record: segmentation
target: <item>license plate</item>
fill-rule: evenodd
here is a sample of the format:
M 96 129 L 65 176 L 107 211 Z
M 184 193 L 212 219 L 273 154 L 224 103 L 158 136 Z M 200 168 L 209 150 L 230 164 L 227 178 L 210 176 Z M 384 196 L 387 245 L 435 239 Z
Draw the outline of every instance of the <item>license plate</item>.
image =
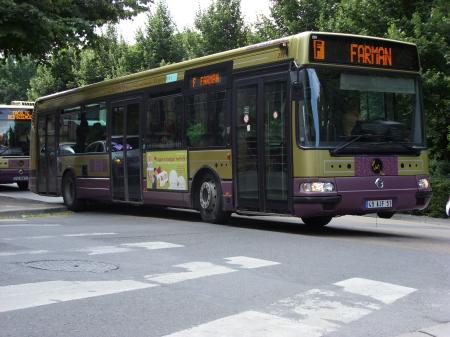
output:
M 28 181 L 28 176 L 15 176 L 17 177 L 13 177 L 13 181 Z
M 392 206 L 392 200 L 390 199 L 386 199 L 388 200 L 367 200 L 365 204 L 366 208 L 370 209 L 375 208 L 391 208 Z

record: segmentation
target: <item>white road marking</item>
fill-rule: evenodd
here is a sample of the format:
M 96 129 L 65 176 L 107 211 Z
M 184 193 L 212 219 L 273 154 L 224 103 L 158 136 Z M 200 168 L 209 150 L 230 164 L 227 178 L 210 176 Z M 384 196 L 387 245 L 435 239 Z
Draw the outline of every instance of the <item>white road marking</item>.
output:
M 137 243 L 128 243 L 122 244 L 119 246 L 131 247 L 144 248 L 150 250 L 154 250 L 171 248 L 175 248 L 184 247 L 183 245 L 175 244 L 167 242 L 141 242 Z
M 116 235 L 119 233 L 112 232 L 108 232 L 106 233 L 86 233 L 70 234 L 61 235 L 64 237 L 76 237 L 93 236 L 99 236 L 112 235 Z
M 299 336 L 311 337 L 320 336 L 315 333 L 314 327 L 310 327 L 294 321 L 280 317 L 264 313 L 253 311 L 247 311 L 238 314 L 218 319 L 196 327 L 164 336 L 167 337 L 276 337 L 301 337 Z
M 142 242 L 138 243 L 131 243 L 121 244 L 117 246 L 99 246 L 84 248 L 75 251 L 82 252 L 88 252 L 88 255 L 95 255 L 117 253 L 123 253 L 133 251 L 133 248 L 144 248 L 150 250 L 184 247 L 184 246 L 176 244 L 165 242 Z
M 42 235 L 34 236 L 14 237 L 4 238 L 1 240 L 5 240 L 12 241 L 10 240 L 30 239 L 45 239 L 61 237 L 77 237 L 96 236 L 113 235 L 117 235 L 117 233 L 109 232 L 111 233 L 81 233 L 73 234 L 53 235 Z
M 166 337 L 233 337 L 237 336 L 250 337 L 296 337 L 300 336 L 315 337 L 321 337 L 329 333 L 336 331 L 344 325 L 355 321 L 375 311 L 383 308 L 384 304 L 390 304 L 416 290 L 412 288 L 408 288 L 393 284 L 358 278 L 345 280 L 334 284 L 338 291 L 331 290 L 313 289 L 278 301 L 263 309 L 264 312 L 248 311 L 215 320 L 165 336 Z M 363 292 L 362 288 L 374 286 L 379 296 L 374 297 L 374 291 Z
M 132 251 L 132 249 L 123 247 L 113 246 L 95 246 L 97 247 L 92 247 L 84 248 L 76 250 L 76 251 L 81 252 L 88 252 L 88 255 L 99 255 L 103 254 L 122 253 Z
M 352 293 L 371 297 L 386 304 L 390 304 L 403 297 L 417 290 L 413 288 L 401 286 L 389 283 L 382 282 L 360 278 L 354 278 L 335 283 L 335 285 L 339 286 L 344 288 L 344 291 Z
M 243 256 L 235 256 L 237 257 L 232 257 L 226 258 L 224 259 L 229 261 L 228 264 L 239 265 L 239 268 L 247 269 L 251 269 L 264 267 L 281 264 L 278 262 L 254 258 Z
M 93 297 L 142 289 L 159 286 L 154 284 L 140 282 L 132 280 L 122 280 L 120 281 L 53 281 L 12 285 L 0 287 L 0 312 L 29 308 L 44 305 Z
M 337 292 L 327 290 L 313 289 L 306 292 L 298 294 L 288 298 L 283 299 L 272 305 L 271 313 L 283 316 L 287 314 L 290 318 L 294 318 L 298 321 L 306 325 L 315 327 L 320 336 L 337 330 L 343 325 L 357 320 L 369 314 L 373 311 L 382 308 L 378 305 L 371 302 L 359 302 L 349 298 Z
M 5 227 L 55 227 L 62 226 L 59 224 L 0 224 L 0 228 Z
M 173 266 L 179 268 L 187 269 L 189 271 L 180 272 L 166 273 L 153 275 L 149 275 L 145 276 L 147 280 L 163 284 L 172 284 L 204 277 L 225 274 L 237 271 L 237 270 L 222 266 L 213 264 L 208 262 L 191 262 Z
M 0 257 L 3 256 L 12 256 L 30 254 L 34 255 L 48 253 L 50 252 L 47 250 L 30 250 L 28 251 L 20 251 L 4 252 L 0 252 Z
M 11 218 L 7 218 L 5 219 L 0 219 L 0 223 L 5 222 L 24 222 L 28 220 L 23 219 L 15 219 Z
M 44 239 L 53 238 L 56 236 L 52 235 L 42 235 L 38 236 L 34 236 L 24 237 L 26 239 Z M 19 238 L 20 240 L 20 237 Z

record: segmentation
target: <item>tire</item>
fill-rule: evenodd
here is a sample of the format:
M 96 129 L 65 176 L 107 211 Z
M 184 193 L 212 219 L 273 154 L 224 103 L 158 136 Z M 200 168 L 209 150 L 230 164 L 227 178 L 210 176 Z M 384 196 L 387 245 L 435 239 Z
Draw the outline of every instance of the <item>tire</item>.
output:
M 201 217 L 203 221 L 211 223 L 224 223 L 228 221 L 232 212 L 227 212 L 222 210 L 223 204 L 223 200 L 221 187 L 220 183 L 216 180 L 212 174 L 207 174 L 202 177 L 198 190 L 196 194 L 197 202 Z
M 392 216 L 396 213 L 392 212 L 378 212 L 377 215 L 379 218 L 388 219 L 392 218 Z
M 318 217 L 301 218 L 304 223 L 307 227 L 314 228 L 318 228 L 326 226 L 332 220 L 332 216 L 316 216 Z
M 17 182 L 16 182 L 18 186 L 19 190 L 23 191 L 28 190 L 28 185 L 29 187 L 28 181 L 19 181 Z
M 62 183 L 62 192 L 64 203 L 70 211 L 79 211 L 84 209 L 85 205 L 84 200 L 80 200 L 77 196 L 76 181 L 75 177 L 72 173 L 68 173 L 64 175 Z

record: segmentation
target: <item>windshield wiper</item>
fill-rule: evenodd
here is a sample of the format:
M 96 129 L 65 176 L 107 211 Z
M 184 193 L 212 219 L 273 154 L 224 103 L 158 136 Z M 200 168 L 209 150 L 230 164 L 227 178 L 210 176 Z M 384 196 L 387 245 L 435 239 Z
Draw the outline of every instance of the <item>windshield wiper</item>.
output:
M 420 153 L 420 149 L 418 149 L 406 143 L 402 142 L 387 141 L 387 142 L 372 143 L 372 145 L 383 145 L 396 146 L 396 145 L 400 146 L 404 149 L 411 153 L 416 154 Z
M 353 135 L 349 140 L 338 146 L 332 150 L 330 150 L 330 153 L 334 155 L 337 154 L 352 144 L 364 137 L 372 137 L 375 135 L 369 134 L 362 134 L 358 135 Z

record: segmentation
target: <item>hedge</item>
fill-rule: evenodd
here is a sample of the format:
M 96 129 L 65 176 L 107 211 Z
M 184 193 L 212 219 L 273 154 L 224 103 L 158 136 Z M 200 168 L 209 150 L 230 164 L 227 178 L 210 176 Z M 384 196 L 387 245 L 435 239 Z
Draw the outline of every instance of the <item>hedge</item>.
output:
M 440 218 L 446 218 L 447 216 L 445 213 L 445 206 L 448 200 L 450 193 L 450 178 L 444 177 L 430 177 L 431 184 L 433 192 L 433 196 L 428 206 L 425 210 L 419 211 L 414 211 L 413 214 L 418 215 L 423 215 Z

